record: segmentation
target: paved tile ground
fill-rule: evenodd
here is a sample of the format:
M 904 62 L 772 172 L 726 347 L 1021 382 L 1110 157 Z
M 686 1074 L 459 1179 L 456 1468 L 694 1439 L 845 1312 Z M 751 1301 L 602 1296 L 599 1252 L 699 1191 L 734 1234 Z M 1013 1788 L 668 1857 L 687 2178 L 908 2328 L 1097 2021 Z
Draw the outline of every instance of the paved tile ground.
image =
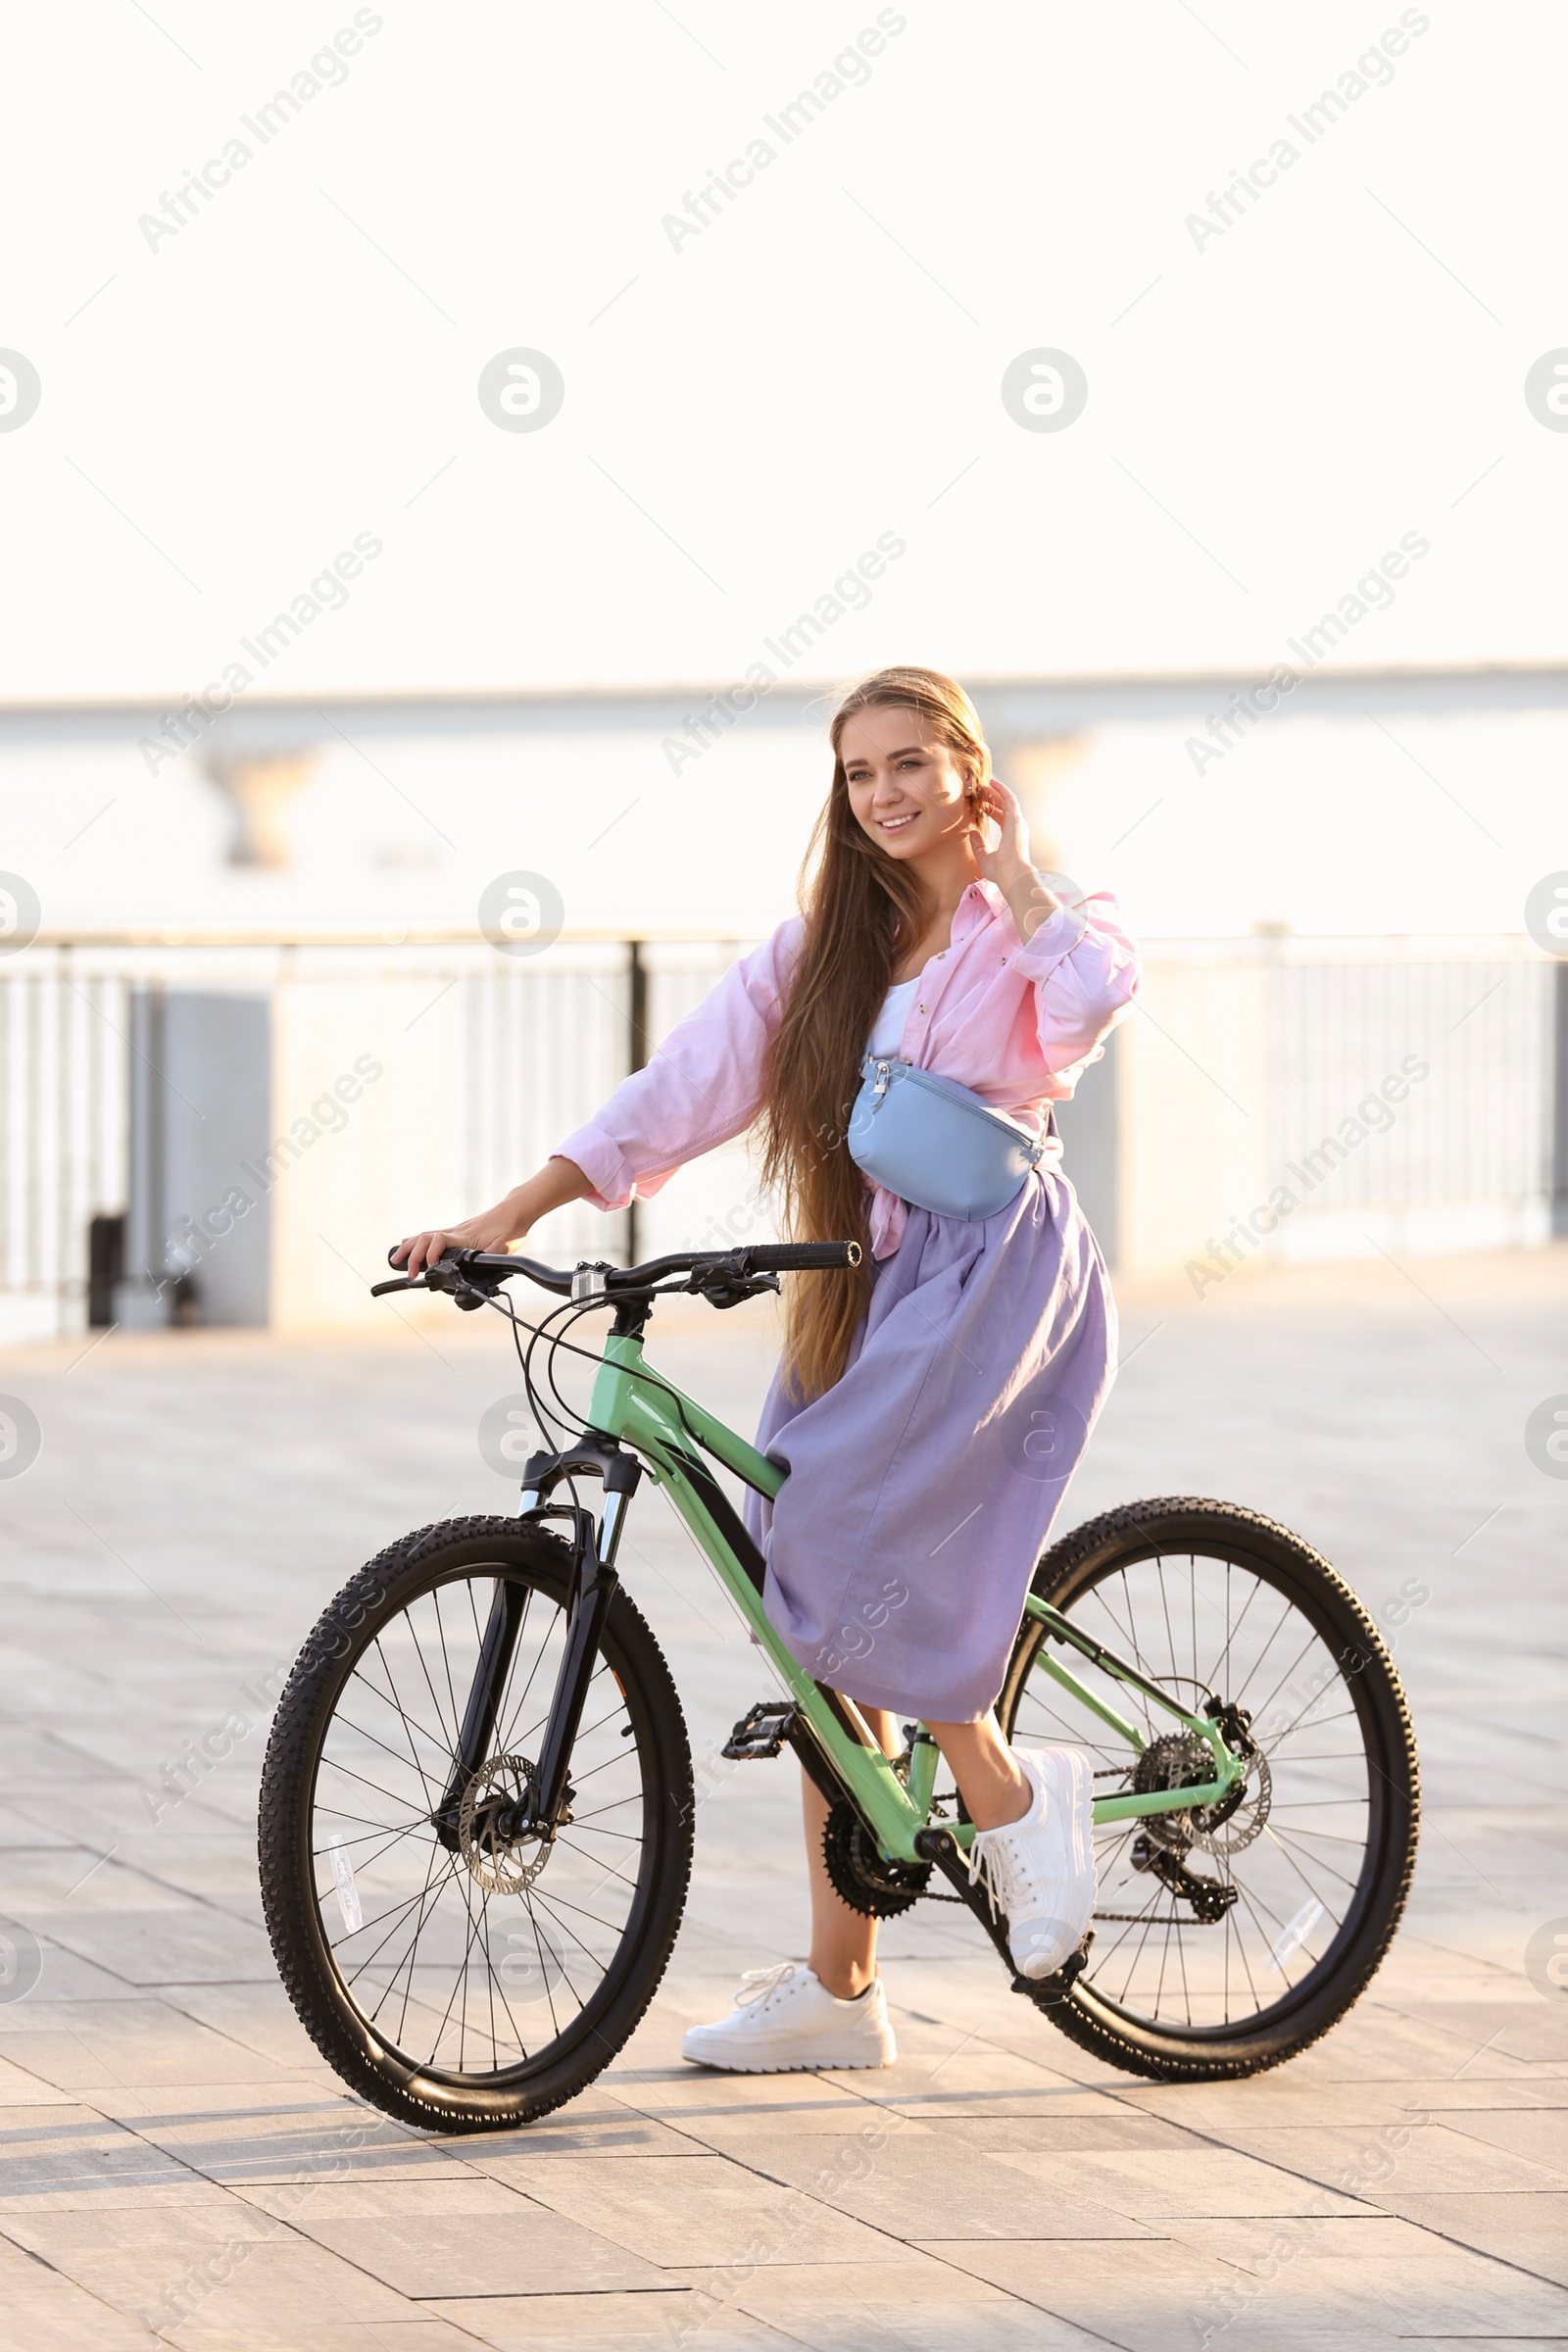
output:
M 801 1954 L 804 1912 L 791 1765 L 709 1773 L 689 1917 L 664 1990 L 631 2047 L 586 2096 L 531 2132 L 443 2143 L 368 2114 L 319 2064 L 280 1993 L 260 1921 L 251 1827 L 268 1702 L 253 1695 L 361 1558 L 412 1525 L 510 1500 L 474 1444 L 480 1410 L 516 1386 L 499 1325 L 390 1320 L 379 1346 L 283 1345 L 248 1335 L 163 1335 L 12 1354 L 0 1378 L 43 1422 L 42 1459 L 0 1491 L 6 1598 L 0 1651 L 0 1897 L 23 1971 L 0 1985 L 0 2335 L 34 2352 L 125 2352 L 153 2341 L 148 2316 L 187 2352 L 446 2352 L 476 2344 L 876 2352 L 1202 2344 L 1255 2347 L 1568 2343 L 1568 2000 L 1528 1981 L 1526 1943 L 1568 1905 L 1563 1865 L 1563 1596 L 1568 1493 L 1526 1459 L 1525 1416 L 1567 1383 L 1568 1250 L 1232 1280 L 1200 1305 L 1179 1293 L 1123 1296 L 1125 1371 L 1063 1522 L 1141 1494 L 1206 1492 L 1250 1502 L 1308 1534 L 1391 1624 L 1421 1735 L 1428 1809 L 1415 1899 L 1393 1957 L 1350 2019 L 1300 2061 L 1247 2084 L 1171 2089 L 1105 2071 L 1022 2007 L 961 1914 L 915 1912 L 884 1944 L 901 2058 L 885 2075 L 740 2080 L 699 2075 L 677 2059 L 683 2026 L 723 2008 L 739 1969 Z M 702 1755 L 761 1689 L 745 1644 L 656 1496 L 647 1498 L 624 1563 L 677 1669 Z M 655 1355 L 745 1426 L 768 1368 L 766 1313 L 688 1311 Z M 167 1762 L 230 1719 L 231 1754 L 155 1827 L 139 1795 Z

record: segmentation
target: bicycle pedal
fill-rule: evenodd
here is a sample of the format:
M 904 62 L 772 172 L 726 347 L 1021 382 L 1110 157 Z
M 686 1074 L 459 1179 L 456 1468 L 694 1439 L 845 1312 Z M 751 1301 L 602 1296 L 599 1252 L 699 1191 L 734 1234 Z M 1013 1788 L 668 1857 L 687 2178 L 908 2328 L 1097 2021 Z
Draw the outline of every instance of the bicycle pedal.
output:
M 1059 1968 L 1046 1978 L 1031 1980 L 1015 1974 L 1011 1989 L 1029 1998 L 1042 2008 L 1055 2005 L 1068 1996 L 1074 1982 L 1086 1968 L 1090 1949 L 1095 1939 L 1095 1930 L 1087 1931 L 1077 1950 L 1068 1956 Z
M 720 1753 L 728 1760 L 751 1760 L 776 1757 L 787 1740 L 796 1721 L 798 1710 L 794 1702 L 784 1701 L 756 1702 L 734 1729 Z

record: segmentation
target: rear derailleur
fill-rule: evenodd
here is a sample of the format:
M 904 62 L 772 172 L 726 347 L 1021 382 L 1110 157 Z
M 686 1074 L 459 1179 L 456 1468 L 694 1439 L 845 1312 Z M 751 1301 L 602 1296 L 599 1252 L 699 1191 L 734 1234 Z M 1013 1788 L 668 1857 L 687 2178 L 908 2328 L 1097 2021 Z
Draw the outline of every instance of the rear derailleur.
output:
M 1200 1924 L 1217 1924 L 1238 1899 L 1236 1886 L 1190 1871 L 1180 1854 L 1154 1842 L 1145 1831 L 1136 1838 L 1129 1856 L 1133 1870 L 1152 1873 L 1173 1895 L 1189 1904 Z

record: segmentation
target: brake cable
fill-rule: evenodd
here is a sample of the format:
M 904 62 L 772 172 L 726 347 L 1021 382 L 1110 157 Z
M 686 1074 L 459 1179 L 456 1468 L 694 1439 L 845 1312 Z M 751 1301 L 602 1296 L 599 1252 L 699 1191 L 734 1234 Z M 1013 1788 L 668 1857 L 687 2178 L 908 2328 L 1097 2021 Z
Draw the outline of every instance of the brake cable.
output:
M 531 1324 L 518 1315 L 509 1297 L 487 1297 L 483 1302 L 506 1314 L 513 1327 L 513 1339 L 524 1376 L 526 1392 L 543 1431 L 552 1423 L 573 1435 L 583 1435 L 589 1426 L 585 1421 L 573 1425 L 572 1410 L 557 1390 L 552 1372 L 548 1374 L 551 1390 L 565 1418 L 542 1408 L 531 1368 L 534 1349 L 540 1340 L 547 1340 L 552 1359 L 558 1348 L 601 1367 L 606 1358 L 567 1340 L 564 1332 L 587 1314 L 613 1303 L 604 1296 L 583 1303 L 567 1302 L 546 1314 L 538 1324 Z M 662 1391 L 670 1400 L 682 1432 L 699 1447 L 704 1442 L 685 1417 L 685 1400 L 678 1390 L 646 1365 L 638 1367 L 637 1379 Z M 550 1332 L 549 1325 L 561 1314 L 570 1314 L 571 1320 L 561 1333 Z M 655 1290 L 651 1296 L 686 1296 L 683 1285 L 671 1285 L 668 1290 Z M 519 1326 L 533 1334 L 525 1357 L 517 1334 Z

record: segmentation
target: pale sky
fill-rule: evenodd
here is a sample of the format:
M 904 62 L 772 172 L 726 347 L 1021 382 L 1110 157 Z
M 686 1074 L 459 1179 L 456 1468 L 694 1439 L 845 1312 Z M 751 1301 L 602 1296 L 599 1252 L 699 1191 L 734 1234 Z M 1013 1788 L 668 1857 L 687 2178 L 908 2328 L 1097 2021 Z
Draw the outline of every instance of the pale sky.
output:
M 0 168 L 12 236 L 0 341 L 38 371 L 37 414 L 0 436 L 4 700 L 172 696 L 202 685 L 361 537 L 381 549 L 274 664 L 268 689 L 296 693 L 726 678 L 888 533 L 906 550 L 833 629 L 816 671 L 835 675 L 897 657 L 988 675 L 1266 666 L 1408 533 L 1431 547 L 1339 655 L 1356 665 L 1560 660 L 1567 439 L 1526 407 L 1526 372 L 1567 338 L 1561 188 L 1562 12 L 1541 5 L 1272 11 L 1225 0 L 1126 0 L 1117 8 L 814 5 L 765 11 L 715 0 L 616 0 L 588 12 L 474 0 L 453 13 L 325 0 L 221 13 L 191 0 L 92 0 L 68 12 L 26 11 L 10 30 L 14 102 Z M 1066 352 L 1088 380 L 1084 412 L 1062 431 L 1023 430 L 1001 399 L 1008 364 L 1039 349 Z M 501 430 L 479 406 L 480 370 L 516 348 L 545 353 L 564 386 L 561 412 L 539 431 Z M 663 220 L 751 148 L 753 179 L 676 247 Z M 1274 175 L 1221 229 L 1187 225 L 1258 158 Z M 160 208 L 214 158 L 214 192 L 171 234 Z M 317 94 L 257 122 L 345 30 Z M 845 86 L 786 141 L 781 110 L 835 78 Z

